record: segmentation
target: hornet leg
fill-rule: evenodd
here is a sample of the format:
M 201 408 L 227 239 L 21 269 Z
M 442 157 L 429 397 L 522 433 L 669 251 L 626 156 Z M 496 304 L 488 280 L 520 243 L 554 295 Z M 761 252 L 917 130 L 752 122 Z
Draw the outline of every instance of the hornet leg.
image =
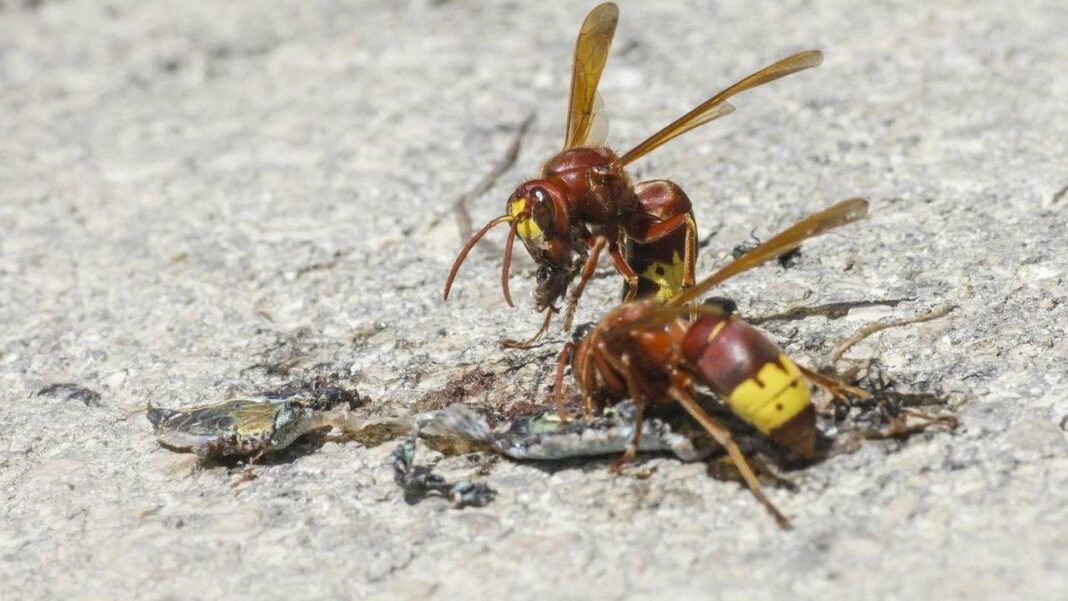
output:
M 748 464 L 743 454 L 737 445 L 728 429 L 706 413 L 689 393 L 673 385 L 668 391 L 669 396 L 679 402 L 683 407 L 726 451 L 747 484 L 751 492 L 764 506 L 782 529 L 789 529 L 790 525 L 787 519 L 763 493 L 759 481 Z
M 637 184 L 635 188 L 639 201 L 637 211 L 623 224 L 627 239 L 626 260 L 641 279 L 637 297 L 655 296 L 662 301 L 666 301 L 695 283 L 697 248 L 697 227 L 693 216 L 691 203 L 681 188 L 668 180 L 654 180 Z

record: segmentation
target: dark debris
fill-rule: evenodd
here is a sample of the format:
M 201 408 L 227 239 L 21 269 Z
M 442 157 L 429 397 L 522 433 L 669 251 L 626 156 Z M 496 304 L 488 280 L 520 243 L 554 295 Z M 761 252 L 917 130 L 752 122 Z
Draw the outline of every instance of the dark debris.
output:
M 912 302 L 915 298 L 903 298 L 899 299 L 847 301 L 828 303 L 820 305 L 795 307 L 780 313 L 759 317 L 747 318 L 748 322 L 755 325 L 773 321 L 791 321 L 803 319 L 814 316 L 821 316 L 831 319 L 837 319 L 847 316 L 852 309 L 879 306 L 894 307 L 903 302 Z
M 459 375 L 453 377 L 441 388 L 428 392 L 413 408 L 416 413 L 443 409 L 449 406 L 491 391 L 497 386 L 498 375 L 478 366 Z
M 360 396 L 358 392 L 353 391 L 329 384 L 327 380 L 321 379 L 316 379 L 308 381 L 291 383 L 262 393 L 261 396 L 271 401 L 282 401 L 297 397 L 302 398 L 307 405 L 315 410 L 328 410 L 345 404 L 350 409 L 355 409 L 365 404 L 366 400 Z
M 801 247 L 797 246 L 781 254 L 777 259 L 778 264 L 784 269 L 789 269 L 796 266 L 801 257 Z M 755 229 L 750 235 L 751 240 L 736 246 L 732 249 L 732 257 L 735 261 L 747 253 L 753 250 L 763 242 L 755 235 Z
M 476 483 L 465 479 L 450 483 L 441 476 L 433 472 L 431 467 L 414 465 L 417 438 L 413 436 L 405 439 L 390 456 L 389 463 L 393 466 L 395 482 L 402 488 L 405 501 L 409 504 L 415 504 L 434 493 L 449 500 L 453 507 L 458 509 L 470 506 L 481 507 L 488 505 L 498 494 L 484 483 Z
M 80 401 L 87 407 L 97 407 L 101 406 L 100 401 L 101 395 L 97 392 L 74 383 L 55 383 L 44 387 L 36 392 L 36 396 L 47 396 L 59 399 L 64 401 L 75 400 Z
M 860 433 L 866 438 L 904 438 L 933 426 L 944 426 L 951 430 L 957 427 L 958 421 L 954 416 L 930 412 L 932 408 L 943 407 L 948 403 L 944 393 L 924 392 L 904 392 L 897 389 L 898 383 L 886 375 L 880 365 L 874 361 L 867 367 L 866 374 L 856 383 L 862 388 L 871 392 L 871 396 L 867 398 L 852 398 L 848 403 L 836 402 L 833 408 L 833 418 L 837 423 L 849 423 L 849 429 Z

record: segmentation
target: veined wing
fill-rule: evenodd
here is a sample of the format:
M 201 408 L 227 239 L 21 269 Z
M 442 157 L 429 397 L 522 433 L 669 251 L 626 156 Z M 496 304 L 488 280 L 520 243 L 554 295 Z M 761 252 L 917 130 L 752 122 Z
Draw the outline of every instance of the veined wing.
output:
M 624 154 L 615 163 L 618 167 L 622 167 L 638 159 L 672 139 L 695 128 L 732 112 L 735 108 L 726 102 L 731 96 L 797 72 L 817 66 L 822 63 L 822 53 L 817 50 L 809 50 L 794 54 L 762 69 L 726 88 Z
M 573 59 L 566 141 L 565 139 L 564 150 L 589 145 L 594 127 L 597 99 L 597 89 L 601 75 L 607 60 L 619 15 L 618 8 L 614 3 L 609 2 L 596 6 L 586 17 L 577 39 Z
M 805 240 L 822 234 L 832 229 L 863 219 L 868 213 L 868 202 L 861 198 L 852 198 L 837 203 L 826 209 L 810 215 L 781 232 L 699 282 L 693 287 L 671 299 L 667 304 L 674 306 L 684 305 L 708 292 L 712 288 L 737 275 L 778 257 L 795 248 Z

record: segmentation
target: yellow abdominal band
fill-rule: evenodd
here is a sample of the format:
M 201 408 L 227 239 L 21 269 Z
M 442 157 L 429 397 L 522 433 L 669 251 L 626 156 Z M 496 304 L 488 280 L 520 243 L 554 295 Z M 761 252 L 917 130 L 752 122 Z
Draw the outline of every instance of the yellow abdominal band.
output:
M 762 367 L 757 375 L 746 380 L 732 391 L 728 398 L 728 404 L 736 414 L 765 434 L 778 427 L 799 413 L 810 404 L 811 394 L 803 375 L 791 359 L 784 354 L 780 354 L 777 362 L 769 362 Z

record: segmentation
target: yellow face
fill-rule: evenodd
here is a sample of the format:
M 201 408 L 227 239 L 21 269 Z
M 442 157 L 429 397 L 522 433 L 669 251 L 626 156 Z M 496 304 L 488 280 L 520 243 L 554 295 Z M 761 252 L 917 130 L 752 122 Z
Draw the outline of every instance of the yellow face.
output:
M 508 202 L 507 211 L 515 222 L 517 234 L 533 257 L 537 260 L 539 256 L 549 252 L 551 248 L 551 237 L 555 234 L 553 226 L 554 214 L 554 206 L 548 192 L 541 186 L 528 183 L 520 187 L 513 195 Z
M 570 220 L 563 202 L 557 200 L 564 194 L 549 180 L 534 180 L 520 185 L 507 202 L 506 211 L 518 236 L 529 254 L 538 266 L 534 293 L 535 309 L 541 311 L 551 306 L 565 294 L 567 287 L 580 267 L 584 256 L 573 247 L 577 232 L 569 226 Z
M 544 245 L 545 236 L 543 230 L 532 217 L 532 213 L 528 208 L 528 202 L 526 198 L 519 197 L 510 201 L 508 207 L 508 213 L 517 221 L 517 233 L 526 245 L 534 243 L 539 246 Z
M 784 354 L 780 354 L 777 362 L 769 362 L 762 366 L 758 374 L 746 380 L 732 391 L 728 397 L 728 404 L 735 413 L 763 433 L 767 434 L 801 412 L 810 404 L 811 394 L 806 381 L 794 362 Z

